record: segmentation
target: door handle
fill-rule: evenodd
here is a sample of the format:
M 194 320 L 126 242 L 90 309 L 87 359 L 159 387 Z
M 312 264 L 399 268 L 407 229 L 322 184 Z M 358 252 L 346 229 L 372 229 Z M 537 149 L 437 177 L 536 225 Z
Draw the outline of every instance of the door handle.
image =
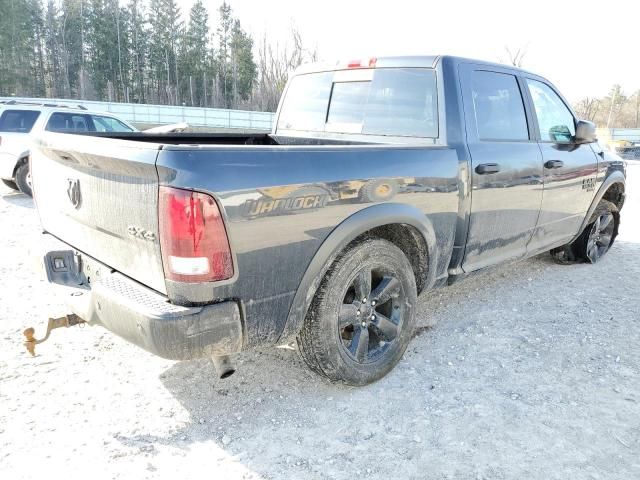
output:
M 544 164 L 545 168 L 550 169 L 555 169 L 560 168 L 564 166 L 564 162 L 560 160 L 549 160 Z
M 476 167 L 475 170 L 477 174 L 482 175 L 496 173 L 500 171 L 500 167 L 498 164 L 494 163 L 488 163 L 486 164 L 481 164 Z

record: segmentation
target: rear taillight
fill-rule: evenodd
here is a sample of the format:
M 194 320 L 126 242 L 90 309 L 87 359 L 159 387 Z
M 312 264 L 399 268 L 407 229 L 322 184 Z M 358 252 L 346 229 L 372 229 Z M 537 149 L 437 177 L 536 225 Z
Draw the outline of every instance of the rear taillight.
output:
M 165 277 L 170 280 L 182 282 L 208 282 L 228 279 L 233 276 L 233 263 L 229 243 L 221 213 L 215 200 L 210 196 L 203 193 L 161 186 L 159 196 L 159 213 L 160 239 Z

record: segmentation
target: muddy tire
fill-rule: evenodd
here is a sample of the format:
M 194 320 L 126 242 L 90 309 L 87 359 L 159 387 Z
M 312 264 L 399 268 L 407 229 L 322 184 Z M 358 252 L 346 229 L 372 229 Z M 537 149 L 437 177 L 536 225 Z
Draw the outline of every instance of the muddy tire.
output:
M 29 166 L 28 162 L 24 162 L 16 169 L 15 181 L 18 188 L 21 192 L 32 198 L 32 189 L 30 183 L 29 170 Z
M 340 255 L 326 274 L 313 300 L 301 331 L 297 339 L 298 349 L 305 363 L 315 372 L 334 381 L 356 386 L 369 384 L 383 377 L 398 363 L 411 340 L 415 324 L 416 284 L 412 268 L 407 258 L 399 248 L 390 242 L 382 239 L 368 239 L 353 245 Z
M 573 243 L 551 250 L 551 255 L 557 263 L 564 264 L 581 263 L 579 262 L 595 263 L 599 261 L 608 251 L 613 244 L 618 233 L 620 218 L 619 211 L 615 204 L 603 199 L 599 203 L 590 219 L 588 224 L 577 239 Z
M 11 180 L 2 179 L 3 184 L 13 190 L 19 190 L 19 188 L 15 182 Z

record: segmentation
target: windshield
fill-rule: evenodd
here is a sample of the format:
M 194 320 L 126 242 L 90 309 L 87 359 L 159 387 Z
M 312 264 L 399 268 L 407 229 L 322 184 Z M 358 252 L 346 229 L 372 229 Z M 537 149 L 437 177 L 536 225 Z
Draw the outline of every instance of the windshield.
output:
M 390 136 L 402 136 L 436 138 L 438 134 L 436 80 L 434 71 L 430 69 L 408 68 L 402 69 L 355 70 L 353 80 L 342 72 L 328 72 L 300 75 L 293 79 L 287 91 L 278 122 L 278 130 L 343 133 Z M 362 72 L 371 72 L 366 79 Z

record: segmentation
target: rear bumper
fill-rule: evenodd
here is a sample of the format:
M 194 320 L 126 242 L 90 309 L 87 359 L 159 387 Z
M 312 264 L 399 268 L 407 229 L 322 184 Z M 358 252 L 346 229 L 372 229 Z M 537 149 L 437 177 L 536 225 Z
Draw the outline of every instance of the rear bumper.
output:
M 243 343 L 242 323 L 238 304 L 234 301 L 226 301 L 206 306 L 186 307 L 171 304 L 166 297 L 116 272 L 88 256 L 69 250 L 49 251 L 44 258 L 44 266 L 49 282 L 65 287 L 67 304 L 71 311 L 92 325 L 100 325 L 127 340 L 152 353 L 167 359 L 185 360 L 216 355 L 229 355 L 241 351 Z M 60 260 L 64 261 L 64 266 L 60 266 Z

